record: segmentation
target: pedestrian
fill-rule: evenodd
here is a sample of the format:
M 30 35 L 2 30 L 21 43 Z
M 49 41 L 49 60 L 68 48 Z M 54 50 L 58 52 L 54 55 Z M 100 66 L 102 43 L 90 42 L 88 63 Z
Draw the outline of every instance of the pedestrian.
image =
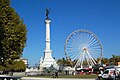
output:
M 116 80 L 116 79 L 118 75 L 117 69 L 115 68 L 114 72 L 115 80 Z
M 55 73 L 56 72 L 52 73 L 52 77 L 54 78 L 55 77 Z
M 58 72 L 56 70 L 55 74 L 55 78 L 58 78 Z

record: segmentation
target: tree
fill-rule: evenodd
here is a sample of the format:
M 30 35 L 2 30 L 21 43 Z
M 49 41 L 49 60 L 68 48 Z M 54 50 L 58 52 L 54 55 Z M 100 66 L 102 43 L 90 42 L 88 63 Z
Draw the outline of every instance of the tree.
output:
M 119 61 L 120 63 L 120 54 L 119 56 L 113 55 L 112 56 L 109 60 L 111 65 L 117 65 L 118 63 Z
M 110 65 L 118 65 L 118 62 L 120 62 L 120 55 L 117 56 L 113 54 L 111 58 L 107 59 L 109 58 L 102 58 L 102 60 L 103 64 Z
M 1 65 L 5 67 L 4 69 L 7 70 L 5 69 L 10 69 L 11 71 L 10 67 L 14 65 L 14 63 L 13 65 L 15 59 L 19 59 L 22 55 L 23 49 L 25 47 L 26 43 L 26 38 L 27 40 L 26 36 L 27 32 L 25 24 L 24 25 L 22 18 L 21 20 L 19 16 L 15 11 L 10 5 L 10 0 L 0 0 L 0 67 Z
M 102 58 L 102 63 L 108 65 L 109 65 L 109 59 L 107 58 Z
M 14 67 L 13 71 L 17 72 L 15 71 L 19 72 L 24 71 L 26 70 L 26 66 L 22 60 L 18 61 L 14 61 L 14 66 L 12 67 Z
M 60 67 L 62 69 L 67 66 L 69 66 L 73 67 L 75 64 L 74 63 L 76 62 L 68 60 L 67 60 L 64 58 L 60 59 L 59 60 L 58 58 L 57 63 Z

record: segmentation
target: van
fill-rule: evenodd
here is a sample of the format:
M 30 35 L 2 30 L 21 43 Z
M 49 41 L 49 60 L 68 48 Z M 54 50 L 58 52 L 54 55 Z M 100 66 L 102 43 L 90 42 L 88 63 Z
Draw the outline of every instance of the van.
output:
M 114 74 L 115 69 L 108 69 L 104 71 L 102 75 L 102 78 L 114 78 L 115 77 Z
M 118 72 L 119 74 L 120 70 L 119 68 L 108 68 L 102 73 L 104 74 L 99 74 L 98 76 L 99 80 L 101 78 L 105 79 L 108 78 L 106 79 L 115 78 L 115 70 L 117 74 Z

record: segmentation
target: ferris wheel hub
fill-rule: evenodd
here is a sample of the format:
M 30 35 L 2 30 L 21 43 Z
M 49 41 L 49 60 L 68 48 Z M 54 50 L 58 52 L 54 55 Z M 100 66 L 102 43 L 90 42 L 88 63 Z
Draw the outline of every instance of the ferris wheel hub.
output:
M 88 50 L 86 49 L 88 48 L 83 48 L 84 51 Z

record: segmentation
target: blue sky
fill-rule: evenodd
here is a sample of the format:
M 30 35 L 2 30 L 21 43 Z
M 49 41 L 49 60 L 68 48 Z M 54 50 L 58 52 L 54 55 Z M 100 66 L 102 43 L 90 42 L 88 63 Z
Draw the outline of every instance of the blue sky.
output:
M 12 0 L 11 5 L 16 11 L 20 16 L 20 17 L 24 19 L 24 23 L 25 23 L 28 30 L 28 32 L 27 37 L 28 37 L 27 41 L 27 45 L 24 50 L 23 55 L 23 57 L 28 59 L 30 67 L 37 63 L 39 63 L 40 57 L 44 55 L 45 43 L 45 21 L 44 23 L 45 17 L 45 10 L 46 8 L 50 8 L 50 14 L 49 16 L 52 22 L 51 23 L 51 48 L 53 52 L 52 56 L 56 58 L 56 59 L 60 58 L 65 57 L 64 50 L 64 44 L 67 37 L 74 31 L 78 29 L 86 29 L 91 31 L 97 35 L 102 44 L 103 48 L 103 57 L 105 57 L 109 58 L 113 55 L 111 54 L 120 55 L 120 0 Z

